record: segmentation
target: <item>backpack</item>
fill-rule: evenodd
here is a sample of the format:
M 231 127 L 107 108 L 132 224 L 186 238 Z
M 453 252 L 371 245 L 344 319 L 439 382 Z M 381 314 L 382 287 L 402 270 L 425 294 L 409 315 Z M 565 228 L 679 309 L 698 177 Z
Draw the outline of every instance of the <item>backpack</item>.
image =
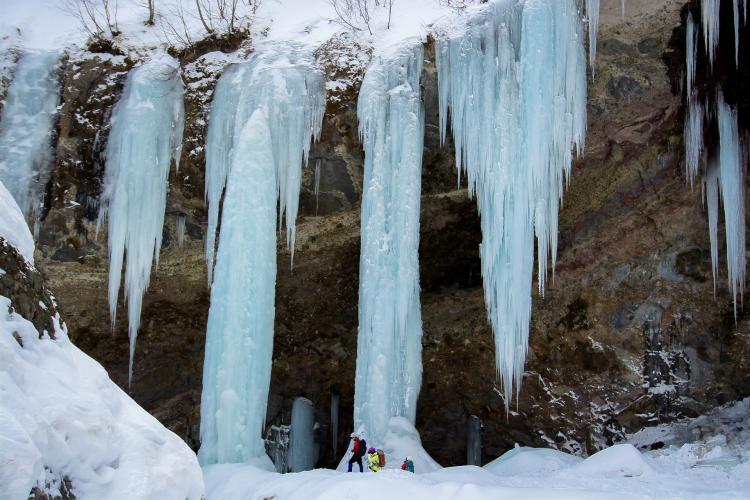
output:
M 360 457 L 365 455 L 367 450 L 367 445 L 365 440 L 360 438 L 359 443 L 359 447 L 357 451 L 355 451 L 356 456 Z
M 384 467 L 385 467 L 386 462 L 385 455 L 384 451 L 381 449 L 377 449 L 377 453 L 379 458 L 379 464 L 381 468 Z

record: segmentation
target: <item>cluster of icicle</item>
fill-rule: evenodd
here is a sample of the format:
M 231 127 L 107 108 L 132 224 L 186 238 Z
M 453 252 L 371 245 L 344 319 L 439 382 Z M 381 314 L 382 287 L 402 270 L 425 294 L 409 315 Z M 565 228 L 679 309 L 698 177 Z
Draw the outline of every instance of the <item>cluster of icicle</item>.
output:
M 440 129 L 444 140 L 450 115 L 458 169 L 468 176 L 469 195 L 477 198 L 483 238 L 480 249 L 486 307 L 495 338 L 497 371 L 502 382 L 506 408 L 510 402 L 513 385 L 519 390 L 527 350 L 530 321 L 535 236 L 537 243 L 539 293 L 543 295 L 549 258 L 555 264 L 557 249 L 558 213 L 564 186 L 569 179 L 573 152 L 582 153 L 586 130 L 586 60 L 582 35 L 582 24 L 575 0 L 528 0 L 524 2 L 495 2 L 481 15 L 470 19 L 456 32 L 437 38 L 436 52 L 439 86 Z
M 286 214 L 287 242 L 293 247 L 302 165 L 306 163 L 311 141 L 319 137 L 325 102 L 324 80 L 307 53 L 290 46 L 274 46 L 257 50 L 248 61 L 228 67 L 218 82 L 212 103 L 206 149 L 206 192 L 209 208 L 209 225 L 206 250 L 211 283 L 211 302 L 208 320 L 201 403 L 201 446 L 198 457 L 202 464 L 248 462 L 266 457 L 262 433 L 265 421 L 271 371 L 275 308 L 277 222 Z M 219 242 L 214 270 L 213 248 L 220 202 L 224 191 Z
M 695 80 L 698 49 L 698 27 L 691 14 L 688 14 L 686 28 L 686 96 L 687 104 L 684 131 L 686 173 L 691 187 L 702 166 L 704 171 L 703 184 L 708 216 L 713 278 L 715 292 L 718 270 L 718 234 L 719 200 L 722 200 L 727 248 L 727 269 L 729 285 L 732 291 L 735 317 L 737 313 L 738 296 L 742 300 L 746 273 L 744 180 L 745 160 L 739 131 L 737 110 L 726 103 L 721 90 L 717 90 L 715 102 L 702 102 L 695 87 Z M 720 0 L 701 0 L 701 26 L 703 33 L 703 44 L 711 69 L 714 63 L 719 40 L 719 22 Z M 704 146 L 704 127 L 709 117 L 715 117 L 718 124 L 719 138 L 718 150 L 710 152 Z M 747 22 L 747 1 L 743 2 L 741 21 L 739 0 L 733 0 L 735 47 L 735 63 L 738 64 L 740 23 Z
M 424 139 L 424 112 L 420 92 L 420 78 L 423 61 L 422 40 L 415 40 L 386 55 L 376 55 L 367 70 L 359 94 L 357 110 L 360 136 L 365 152 L 364 179 L 361 219 L 361 238 L 358 346 L 355 385 L 354 426 L 372 442 L 383 442 L 391 417 L 406 417 L 414 424 L 422 374 L 421 351 L 422 326 L 419 293 L 419 226 L 422 158 Z
M 48 180 L 52 158 L 52 138 L 54 131 L 54 120 L 59 99 L 59 84 L 57 72 L 59 63 L 59 54 L 55 52 L 29 52 L 21 56 L 8 92 L 0 123 L 0 179 L 14 198 L 24 214 L 33 222 L 35 237 L 38 231 L 38 220 L 41 213 L 45 188 Z
M 149 284 L 153 264 L 158 265 L 166 203 L 168 172 L 173 159 L 177 169 L 181 153 L 184 120 L 183 85 L 178 62 L 166 54 L 134 68 L 128 75 L 123 93 L 113 111 L 107 147 L 106 163 L 97 229 L 108 218 L 109 277 L 108 298 L 112 324 L 114 329 L 123 263 L 125 259 L 125 294 L 128 306 L 129 360 L 129 382 L 132 378 L 133 360 L 137 334 L 139 329 L 143 296 Z

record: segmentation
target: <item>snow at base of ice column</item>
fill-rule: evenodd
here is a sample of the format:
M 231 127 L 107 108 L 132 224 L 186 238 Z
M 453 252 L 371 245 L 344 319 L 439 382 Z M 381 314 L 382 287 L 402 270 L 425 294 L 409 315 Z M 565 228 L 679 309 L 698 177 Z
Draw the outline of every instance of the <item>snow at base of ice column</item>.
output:
M 28 52 L 21 57 L 10 85 L 0 121 L 0 179 L 13 196 L 24 214 L 32 220 L 36 231 L 36 223 L 41 211 L 45 187 L 48 181 L 53 152 L 51 144 L 54 132 L 54 119 L 60 91 L 57 73 L 60 55 L 56 52 Z
M 556 260 L 558 211 L 564 185 L 569 178 L 573 151 L 582 152 L 586 128 L 586 67 L 581 22 L 575 0 L 552 2 L 529 0 L 520 4 L 520 14 L 514 2 L 496 2 L 462 26 L 453 26 L 436 41 L 436 59 L 438 73 L 441 136 L 445 136 L 449 112 L 459 171 L 466 171 L 470 195 L 476 194 L 483 238 L 480 250 L 486 307 L 495 338 L 496 369 L 502 381 L 505 406 L 510 406 L 513 385 L 519 390 L 527 348 L 530 318 L 535 235 L 537 242 L 539 292 L 543 294 L 549 258 L 553 269 Z
M 184 122 L 183 85 L 178 61 L 166 55 L 130 70 L 122 96 L 113 111 L 107 149 L 107 158 L 97 228 L 108 218 L 108 242 L 110 262 L 108 295 L 111 320 L 114 329 L 122 269 L 125 263 L 125 293 L 128 309 L 128 329 L 130 341 L 129 381 L 132 380 L 133 359 L 137 334 L 139 330 L 143 296 L 149 284 L 152 265 L 158 262 L 161 245 L 166 203 L 168 174 L 171 161 L 179 162 Z
M 414 425 L 422 372 L 421 347 L 422 326 L 419 293 L 419 264 L 418 260 L 422 157 L 424 132 L 424 112 L 421 100 L 419 83 L 423 59 L 421 40 L 402 46 L 394 55 L 375 56 L 365 75 L 358 99 L 359 130 L 365 152 L 364 181 L 362 205 L 359 304 L 359 323 L 355 388 L 354 427 L 372 446 L 381 446 L 391 417 L 404 417 Z

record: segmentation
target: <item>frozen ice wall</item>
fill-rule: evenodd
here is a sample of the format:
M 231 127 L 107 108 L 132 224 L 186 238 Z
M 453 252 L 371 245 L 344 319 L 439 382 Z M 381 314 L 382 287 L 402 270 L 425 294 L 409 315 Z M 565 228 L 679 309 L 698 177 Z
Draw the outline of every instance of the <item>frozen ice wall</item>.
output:
M 205 193 L 208 206 L 208 225 L 206 243 L 206 256 L 210 285 L 212 281 L 215 242 L 221 196 L 226 186 L 231 160 L 231 154 L 241 128 L 255 109 L 264 108 L 269 119 L 273 152 L 278 167 L 277 188 L 279 195 L 279 216 L 284 218 L 288 245 L 293 253 L 295 240 L 295 223 L 298 211 L 302 164 L 306 163 L 312 138 L 317 139 L 320 133 L 325 105 L 325 90 L 322 77 L 312 66 L 311 57 L 306 50 L 287 45 L 277 45 L 256 51 L 247 62 L 229 66 L 218 82 L 210 113 L 206 147 L 206 176 Z
M 23 54 L 16 68 L 12 82 L 8 91 L 0 122 L 0 179 L 15 199 L 24 214 L 36 224 L 42 208 L 45 186 L 48 180 L 52 156 L 52 137 L 54 133 L 54 120 L 59 99 L 59 87 L 58 74 L 59 54 L 55 52 L 29 52 Z
M 226 190 L 222 207 L 221 229 L 215 267 L 212 271 L 211 300 L 207 329 L 201 405 L 201 446 L 199 458 L 203 464 L 268 461 L 262 438 L 271 372 L 275 297 L 277 220 L 286 215 L 288 244 L 293 246 L 301 173 L 312 139 L 319 136 L 325 102 L 322 74 L 314 68 L 310 55 L 289 46 L 272 46 L 258 49 L 247 62 L 229 67 L 221 77 L 214 95 L 207 139 L 206 194 L 209 206 L 209 225 L 206 251 L 209 269 L 213 268 L 213 248 L 222 191 Z
M 535 236 L 537 243 L 539 293 L 543 295 L 549 258 L 554 269 L 557 250 L 558 213 L 564 185 L 569 178 L 573 151 L 582 152 L 586 129 L 586 65 L 581 22 L 575 0 L 527 0 L 523 2 L 501 1 L 489 5 L 483 13 L 467 20 L 463 26 L 453 26 L 437 40 L 436 51 L 439 85 L 440 127 L 444 139 L 450 115 L 459 173 L 467 173 L 470 196 L 476 196 L 483 238 L 480 248 L 486 307 L 495 338 L 497 371 L 502 382 L 506 408 L 510 403 L 513 384 L 519 390 L 527 348 L 530 318 Z
M 289 459 L 291 472 L 300 472 L 311 470 L 315 467 L 314 417 L 314 410 L 312 402 L 305 398 L 299 397 L 294 400 L 293 404 L 291 420 L 290 449 L 289 448 L 290 460 Z
M 108 242 L 110 259 L 108 296 L 112 324 L 114 328 L 123 265 L 125 260 L 125 294 L 128 305 L 128 329 L 130 341 L 129 382 L 132 378 L 133 358 L 137 334 L 139 329 L 143 295 L 148 286 L 153 263 L 158 264 L 166 202 L 168 173 L 171 161 L 179 162 L 184 121 L 183 87 L 178 61 L 166 55 L 134 68 L 129 73 L 122 96 L 113 111 L 107 149 L 107 156 L 97 229 L 108 217 Z
M 716 292 L 718 269 L 718 234 L 720 201 L 723 208 L 725 225 L 728 281 L 733 295 L 735 318 L 737 314 L 737 303 L 742 301 L 746 270 L 745 231 L 745 208 L 744 179 L 747 159 L 738 125 L 738 111 L 724 100 L 723 93 L 717 82 L 714 89 L 702 90 L 710 96 L 714 93 L 715 97 L 702 97 L 695 85 L 698 56 L 698 31 L 702 30 L 705 50 L 709 63 L 709 72 L 713 71 L 713 66 L 720 38 L 719 29 L 720 2 L 716 0 L 702 0 L 700 4 L 700 25 L 696 23 L 689 12 L 686 22 L 686 108 L 684 128 L 684 141 L 687 176 L 691 186 L 695 177 L 701 172 L 708 218 L 714 288 Z M 743 2 L 741 9 L 738 0 L 733 0 L 735 62 L 739 61 L 739 24 L 747 21 L 747 2 Z M 718 143 L 709 150 L 704 140 L 704 127 L 712 126 L 716 122 L 719 138 Z M 740 20 L 740 9 L 743 16 Z
M 405 417 L 414 425 L 422 372 L 421 353 L 422 327 L 419 294 L 419 264 L 418 260 L 422 157 L 424 132 L 424 115 L 419 82 L 423 59 L 421 41 L 414 41 L 387 55 L 376 55 L 365 75 L 358 99 L 359 132 L 365 151 L 364 180 L 361 220 L 361 238 L 358 342 L 355 387 L 354 427 L 375 447 L 382 443 L 391 417 Z

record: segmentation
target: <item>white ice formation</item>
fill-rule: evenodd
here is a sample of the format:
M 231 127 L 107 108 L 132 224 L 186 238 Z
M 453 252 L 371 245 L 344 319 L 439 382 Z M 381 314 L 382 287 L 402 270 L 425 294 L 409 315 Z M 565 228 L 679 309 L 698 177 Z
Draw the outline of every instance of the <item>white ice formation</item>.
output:
M 420 94 L 420 78 L 423 60 L 421 40 L 400 47 L 392 54 L 375 56 L 364 77 L 358 100 L 359 133 L 365 150 L 364 181 L 362 205 L 359 304 L 359 323 L 355 388 L 354 427 L 373 445 L 383 442 L 391 417 L 404 417 L 414 425 L 422 372 L 421 351 L 422 326 L 419 293 L 419 226 L 422 158 L 424 133 L 424 112 Z
M 272 134 L 273 152 L 278 169 L 277 188 L 279 195 L 279 216 L 284 220 L 288 247 L 294 251 L 302 163 L 306 164 L 312 138 L 316 140 L 320 133 L 325 105 L 325 92 L 322 76 L 312 68 L 311 58 L 304 49 L 286 45 L 277 45 L 256 51 L 247 62 L 228 66 L 217 85 L 210 114 L 206 145 L 206 175 L 205 194 L 208 206 L 208 225 L 206 243 L 206 253 L 209 287 L 213 281 L 215 242 L 220 203 L 231 165 L 232 152 L 241 129 L 255 109 L 266 109 Z
M 589 59 L 589 64 L 591 68 L 592 75 L 595 75 L 595 64 L 597 44 L 598 25 L 599 21 L 600 4 L 600 0 L 586 0 L 586 14 L 588 22 Z M 623 0 L 622 7 L 622 11 L 624 16 L 624 0 Z
M 168 172 L 173 159 L 177 167 L 180 159 L 184 121 L 183 86 L 178 62 L 166 54 L 130 70 L 123 93 L 112 114 L 111 129 L 107 145 L 107 156 L 97 229 L 108 218 L 108 243 L 110 260 L 108 297 L 112 324 L 114 329 L 123 264 L 125 259 L 125 294 L 128 306 L 128 330 L 130 342 L 129 381 L 132 380 L 133 357 L 140 320 L 143 296 L 148 286 L 153 263 L 158 264 L 166 204 Z
M 503 1 L 492 4 L 479 16 L 469 19 L 466 24 L 437 39 L 436 54 L 439 83 L 440 131 L 444 140 L 450 115 L 458 169 L 467 173 L 470 197 L 476 195 L 483 237 L 480 249 L 487 312 L 495 337 L 497 371 L 502 382 L 505 405 L 509 407 L 513 384 L 519 389 L 527 350 L 530 320 L 535 235 L 537 246 L 539 292 L 543 295 L 549 258 L 553 269 L 556 260 L 558 213 L 564 185 L 569 180 L 573 152 L 582 153 L 586 129 L 586 65 L 581 22 L 575 0 L 528 0 L 521 3 Z
M 34 265 L 34 241 L 23 215 L 15 199 L 5 187 L 2 181 L 0 181 L 0 237 L 7 243 L 13 246 L 24 258 L 29 264 Z
M 184 243 L 184 239 L 186 224 L 186 214 L 179 213 L 177 218 L 176 225 L 177 246 L 182 247 Z
M 54 124 L 59 98 L 59 83 L 58 78 L 59 54 L 55 52 L 29 52 L 22 55 L 16 68 L 14 76 L 7 94 L 0 121 L 0 180 L 14 197 L 22 211 L 33 222 L 36 234 L 38 219 L 41 213 L 45 187 L 48 180 L 52 158 L 52 137 L 54 133 Z
M 213 268 L 213 240 L 218 221 L 219 204 L 225 187 L 219 242 L 215 267 L 212 272 L 211 299 L 207 329 L 201 405 L 201 446 L 199 457 L 202 464 L 262 461 L 272 468 L 266 455 L 262 438 L 271 372 L 275 300 L 277 216 L 286 215 L 287 241 L 293 247 L 302 166 L 306 161 L 311 142 L 319 136 L 325 102 L 325 93 L 322 74 L 314 68 L 311 56 L 288 45 L 259 50 L 245 63 L 230 66 L 219 80 L 212 104 L 207 141 L 206 190 L 209 206 L 209 225 L 206 250 L 209 270 Z
M 695 86 L 698 55 L 697 25 L 689 12 L 686 23 L 686 106 L 684 128 L 684 142 L 687 179 L 691 185 L 703 166 L 703 187 L 708 217 L 714 291 L 716 291 L 718 270 L 718 233 L 720 200 L 723 207 L 727 253 L 727 276 L 733 299 L 735 319 L 737 315 L 738 298 L 742 302 L 746 271 L 744 181 L 746 164 L 746 157 L 738 124 L 738 111 L 727 103 L 717 83 L 716 97 L 705 102 L 701 99 Z M 720 0 L 701 0 L 701 28 L 710 71 L 712 71 L 719 43 L 719 22 Z M 739 0 L 733 0 L 735 60 L 738 64 L 740 23 L 746 22 L 747 12 L 747 3 L 743 2 L 743 19 L 740 20 Z M 715 119 L 718 129 L 718 144 L 713 151 L 707 151 L 704 141 L 704 127 Z

